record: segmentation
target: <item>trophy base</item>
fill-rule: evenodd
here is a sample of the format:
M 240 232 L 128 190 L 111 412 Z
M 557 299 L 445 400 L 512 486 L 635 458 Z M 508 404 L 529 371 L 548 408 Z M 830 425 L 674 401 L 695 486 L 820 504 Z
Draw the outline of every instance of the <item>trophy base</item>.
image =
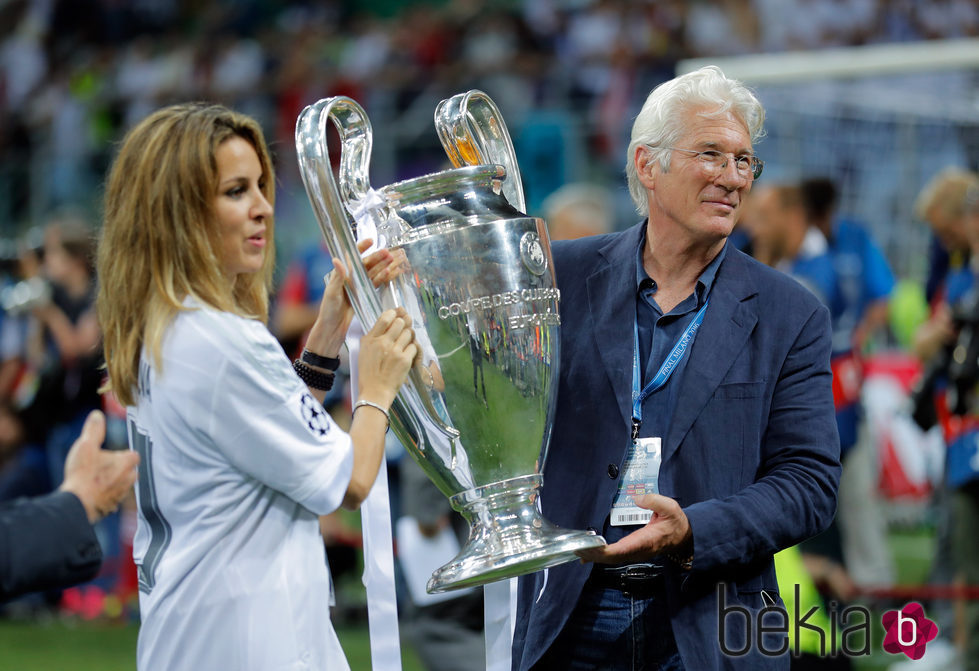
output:
M 435 571 L 427 584 L 428 593 L 437 593 L 480 585 L 529 573 L 579 559 L 576 552 L 606 545 L 604 538 L 591 531 L 568 530 L 556 526 L 543 517 L 537 507 L 537 498 L 542 479 L 539 474 L 502 481 L 457 494 L 451 498 L 451 504 L 471 522 L 470 539 L 454 559 Z

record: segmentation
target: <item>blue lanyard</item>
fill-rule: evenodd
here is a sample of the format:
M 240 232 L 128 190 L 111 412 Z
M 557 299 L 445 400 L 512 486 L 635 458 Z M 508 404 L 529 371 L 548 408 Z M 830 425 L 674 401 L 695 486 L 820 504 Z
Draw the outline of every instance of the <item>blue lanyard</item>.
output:
M 709 298 L 700 309 L 672 349 L 649 384 L 644 388 L 640 388 L 641 382 L 638 317 L 635 322 L 634 339 L 633 392 L 632 441 L 637 439 L 642 420 L 642 403 L 648 396 L 662 388 L 667 382 L 677 366 L 682 360 L 702 323 L 709 302 Z

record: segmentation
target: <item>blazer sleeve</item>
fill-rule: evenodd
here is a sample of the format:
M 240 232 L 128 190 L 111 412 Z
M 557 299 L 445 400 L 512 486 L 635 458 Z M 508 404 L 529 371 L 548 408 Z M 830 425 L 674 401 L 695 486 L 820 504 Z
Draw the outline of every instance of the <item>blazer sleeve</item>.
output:
M 685 509 L 694 535 L 694 569 L 704 570 L 766 558 L 778 551 L 824 530 L 834 518 L 840 471 L 839 444 L 833 407 L 829 363 L 831 340 L 828 311 L 820 305 L 804 324 L 784 360 L 775 385 L 768 422 L 763 438 L 761 468 L 755 481 L 732 496 L 698 502 Z
M 97 573 L 102 563 L 102 551 L 80 500 L 73 493 L 60 491 L 42 497 L 18 500 L 0 507 L 0 602 L 28 592 L 69 586 L 92 579 Z

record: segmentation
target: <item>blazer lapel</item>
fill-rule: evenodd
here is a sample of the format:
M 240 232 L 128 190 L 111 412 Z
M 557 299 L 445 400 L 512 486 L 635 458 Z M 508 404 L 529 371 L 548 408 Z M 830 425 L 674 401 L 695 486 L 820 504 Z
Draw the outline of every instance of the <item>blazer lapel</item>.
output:
M 704 321 L 691 348 L 688 361 L 681 380 L 677 404 L 662 455 L 663 464 L 674 453 L 744 346 L 759 318 L 747 299 L 756 293 L 747 278 L 747 266 L 741 253 L 731 247 L 724 259 L 715 279 Z
M 635 291 L 627 288 L 635 286 L 636 264 L 639 244 L 645 221 L 617 237 L 599 251 L 607 263 L 586 279 L 590 314 L 596 345 L 601 357 L 606 376 L 611 386 L 624 422 L 631 422 L 631 379 L 633 361 L 635 316 Z

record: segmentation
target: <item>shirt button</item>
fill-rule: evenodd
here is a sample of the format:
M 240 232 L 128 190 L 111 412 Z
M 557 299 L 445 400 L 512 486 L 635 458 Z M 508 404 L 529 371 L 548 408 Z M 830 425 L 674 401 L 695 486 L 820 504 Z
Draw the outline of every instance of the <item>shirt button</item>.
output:
M 614 479 L 618 476 L 619 470 L 618 466 L 613 463 L 609 463 L 607 471 L 609 478 Z

